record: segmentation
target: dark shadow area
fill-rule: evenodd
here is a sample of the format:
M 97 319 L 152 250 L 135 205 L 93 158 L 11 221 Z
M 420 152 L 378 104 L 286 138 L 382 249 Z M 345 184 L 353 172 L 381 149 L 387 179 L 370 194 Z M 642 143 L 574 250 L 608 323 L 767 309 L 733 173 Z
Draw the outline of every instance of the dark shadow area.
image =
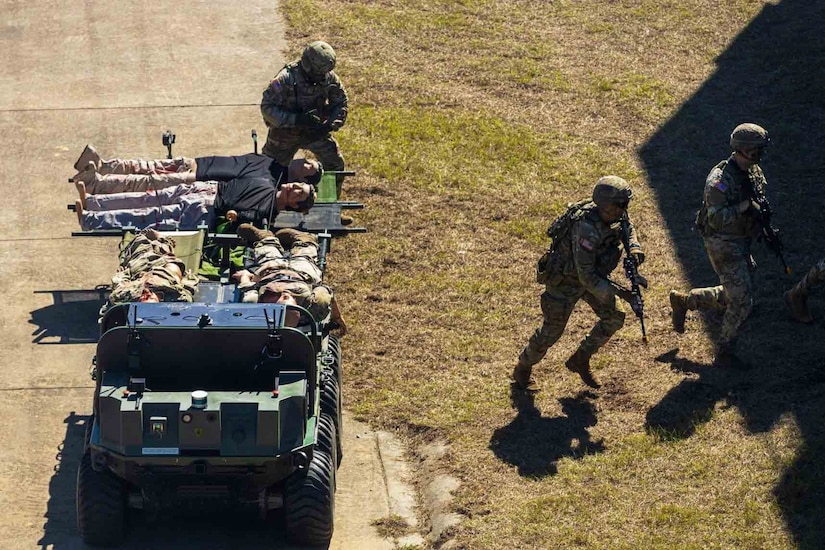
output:
M 685 438 L 692 433 L 691 424 L 702 421 L 720 399 L 741 410 L 748 428 L 754 432 L 768 431 L 780 417 L 791 414 L 802 432 L 802 450 L 794 463 L 784 472 L 774 494 L 797 544 L 802 550 L 825 548 L 823 448 L 823 414 L 825 335 L 822 325 L 800 326 L 789 321 L 781 293 L 797 281 L 825 252 L 821 245 L 825 230 L 821 223 L 825 192 L 822 176 L 825 166 L 825 71 L 821 70 L 825 52 L 825 2 L 785 0 L 775 5 L 766 5 L 717 59 L 717 69 L 640 150 L 640 156 L 682 265 L 693 287 L 718 284 L 704 252 L 700 237 L 691 230 L 695 210 L 699 208 L 706 175 L 715 164 L 729 156 L 728 138 L 732 129 L 741 122 L 755 122 L 769 129 L 773 144 L 761 164 L 769 181 L 769 194 L 793 276 L 785 277 L 775 257 L 757 243 L 753 251 L 760 266 L 755 278 L 755 310 L 740 338 L 740 348 L 751 367 L 747 374 L 748 385 L 699 365 L 699 379 L 687 380 L 675 388 L 648 413 L 648 426 L 671 429 Z M 821 316 L 822 312 L 813 295 L 813 310 Z
M 35 291 L 35 293 L 52 294 L 54 304 L 31 312 L 30 323 L 36 326 L 32 334 L 34 344 L 82 344 L 98 342 L 99 330 L 97 321 L 100 308 L 108 297 L 108 290 L 105 286 L 94 289 L 84 290 L 53 290 Z
M 593 393 L 585 391 L 572 398 L 559 399 L 564 415 L 551 418 L 541 416 L 540 410 L 535 407 L 531 396 L 514 396 L 514 404 L 518 409 L 518 413 L 511 423 L 494 431 L 489 447 L 501 461 L 518 466 L 518 473 L 523 476 L 541 477 L 555 474 L 557 470 L 556 464 L 558 460 L 564 457 L 578 458 L 588 454 L 594 454 L 604 451 L 603 441 L 591 441 L 588 428 L 597 424 L 596 409 L 592 401 L 596 397 Z
M 130 509 L 130 523 L 125 541 L 119 548 L 126 550 L 144 550 L 148 548 L 162 550 L 196 549 L 201 550 L 221 549 L 258 550 L 268 549 L 295 550 L 302 547 L 291 546 L 284 538 L 285 528 L 282 515 L 276 513 L 265 522 L 259 518 L 254 507 L 233 506 L 227 509 L 202 511 L 181 509 L 168 512 L 161 512 L 157 518 L 148 519 L 140 510 Z M 91 417 L 71 412 L 66 419 L 66 437 L 57 450 L 57 462 L 49 487 L 49 496 L 43 537 L 38 543 L 41 549 L 66 550 L 76 550 L 87 548 L 83 543 L 77 530 L 76 479 L 83 451 L 86 424 Z

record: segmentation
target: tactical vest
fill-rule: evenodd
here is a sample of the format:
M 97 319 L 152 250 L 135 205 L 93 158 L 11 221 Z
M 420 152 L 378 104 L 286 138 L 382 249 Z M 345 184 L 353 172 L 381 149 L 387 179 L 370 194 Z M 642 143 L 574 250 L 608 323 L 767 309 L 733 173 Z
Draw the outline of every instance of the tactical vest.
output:
M 540 284 L 551 284 L 560 281 L 563 276 L 565 266 L 570 260 L 572 256 L 572 248 L 567 238 L 574 223 L 580 220 L 596 207 L 592 200 L 588 199 L 567 205 L 567 211 L 553 222 L 547 229 L 546 234 L 551 240 L 551 244 L 537 262 L 536 271 L 536 281 Z

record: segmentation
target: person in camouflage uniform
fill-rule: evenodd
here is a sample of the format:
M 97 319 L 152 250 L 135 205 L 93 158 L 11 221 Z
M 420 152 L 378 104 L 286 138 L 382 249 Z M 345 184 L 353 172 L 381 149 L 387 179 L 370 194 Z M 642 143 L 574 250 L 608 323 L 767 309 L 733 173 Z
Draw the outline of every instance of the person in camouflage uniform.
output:
M 300 59 L 286 65 L 274 78 L 263 93 L 261 111 L 268 130 L 267 140 L 262 152 L 284 165 L 288 164 L 299 148 L 311 150 L 329 171 L 344 171 L 344 159 L 337 142 L 330 133 L 340 129 L 346 122 L 348 110 L 347 94 L 341 81 L 333 70 L 336 63 L 335 51 L 324 41 L 315 41 L 306 46 Z M 341 177 L 337 182 L 339 198 L 341 189 Z
M 548 350 L 560 337 L 577 302 L 582 298 L 600 318 L 565 365 L 568 369 L 579 374 L 584 383 L 595 388 L 599 387 L 590 370 L 590 358 L 600 348 L 623 326 L 626 314 L 617 307 L 616 296 L 630 303 L 634 297 L 631 292 L 613 284 L 607 278 L 617 265 L 621 256 L 621 231 L 620 222 L 626 214 L 632 192 L 626 181 L 616 176 L 607 176 L 599 179 L 594 188 L 591 201 L 586 200 L 570 205 L 567 213 L 548 229 L 548 235 L 554 238 L 552 246 L 540 263 L 539 281 L 545 283 L 545 290 L 541 297 L 543 324 L 537 329 L 521 352 L 512 375 L 514 389 L 529 392 L 538 392 L 538 386 L 531 375 L 533 366 L 543 358 Z M 644 256 L 632 224 L 628 224 L 631 253 L 639 265 L 643 262 Z M 563 230 L 555 229 L 564 219 L 570 224 Z
M 730 137 L 730 145 L 733 151 L 729 158 L 719 163 L 710 171 L 705 184 L 702 207 L 695 223 L 702 233 L 705 249 L 712 266 L 721 283 L 713 287 L 695 288 L 686 293 L 672 290 L 670 296 L 673 330 L 684 333 L 687 310 L 712 310 L 725 311 L 713 363 L 721 366 L 730 366 L 738 362 L 736 355 L 736 340 L 740 327 L 752 310 L 753 295 L 751 244 L 759 229 L 758 221 L 759 207 L 750 197 L 750 188 L 764 194 L 767 181 L 758 163 L 769 143 L 768 132 L 761 126 L 751 123 L 737 125 Z
M 158 236 L 158 232 L 152 229 L 147 229 L 137 234 L 134 239 L 120 251 L 120 267 L 112 279 L 112 290 L 109 297 L 109 303 L 102 309 L 101 314 L 111 305 L 127 302 L 143 302 L 182 301 L 191 302 L 199 279 L 185 268 L 185 264 L 174 255 L 174 240 Z
M 332 288 L 322 283 L 322 272 L 318 264 L 318 239 L 312 234 L 289 228 L 281 229 L 274 233 L 256 228 L 250 224 L 241 224 L 236 232 L 253 250 L 253 262 L 249 269 L 237 272 L 234 276 L 238 282 L 243 301 L 297 305 L 308 310 L 318 322 L 329 318 L 338 325 L 339 335 L 346 334 L 346 325 L 333 294 Z M 297 312 L 293 312 L 296 318 L 286 320 L 289 326 L 297 326 Z
M 796 321 L 807 324 L 813 323 L 814 319 L 810 313 L 807 302 L 808 295 L 811 290 L 825 284 L 825 259 L 822 259 L 811 268 L 798 284 L 784 294 L 786 303 Z

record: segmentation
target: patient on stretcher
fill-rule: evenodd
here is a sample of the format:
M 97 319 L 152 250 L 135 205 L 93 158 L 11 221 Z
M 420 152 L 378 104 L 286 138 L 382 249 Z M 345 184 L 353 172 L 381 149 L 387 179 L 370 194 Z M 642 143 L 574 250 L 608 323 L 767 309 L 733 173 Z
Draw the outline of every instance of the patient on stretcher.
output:
M 147 229 L 137 234 L 120 252 L 120 265 L 112 280 L 112 289 L 107 307 L 118 303 L 131 302 L 192 301 L 198 282 L 198 277 L 186 269 L 184 263 L 174 255 L 174 240 L 163 237 L 154 229 Z

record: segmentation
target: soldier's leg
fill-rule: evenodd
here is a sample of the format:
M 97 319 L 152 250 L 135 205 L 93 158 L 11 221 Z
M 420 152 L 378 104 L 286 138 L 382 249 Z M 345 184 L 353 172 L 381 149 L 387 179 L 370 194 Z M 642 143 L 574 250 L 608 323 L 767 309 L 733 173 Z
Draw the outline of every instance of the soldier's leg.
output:
M 322 274 L 318 264 L 318 242 L 316 236 L 310 233 L 287 228 L 277 230 L 275 234 L 278 239 L 285 250 L 289 249 L 289 268 L 305 276 L 307 281 L 317 283 L 321 281 Z
M 184 196 L 215 194 L 216 186 L 210 183 L 198 182 L 196 183 L 167 187 L 156 190 L 106 194 L 86 195 L 85 209 L 93 211 L 144 208 L 165 205 L 178 204 Z
M 300 147 L 301 143 L 298 137 L 278 129 L 270 128 L 267 137 L 266 143 L 262 149 L 263 154 L 270 157 L 283 166 L 288 166 L 297 151 Z
M 600 348 L 623 326 L 626 316 L 624 312 L 618 309 L 615 296 L 605 302 L 600 300 L 590 293 L 585 293 L 582 298 L 593 310 L 599 318 L 599 320 L 580 344 L 579 349 L 589 356 L 591 356 Z
M 518 365 L 528 368 L 542 360 L 548 350 L 561 336 L 577 301 L 580 297 L 581 293 L 572 293 L 565 287 L 549 287 L 541 296 L 541 307 L 543 315 L 543 325 L 537 329 L 521 352 L 518 359 Z
M 139 159 L 118 159 L 100 160 L 96 167 L 97 172 L 104 175 L 150 174 L 149 173 L 163 174 L 172 173 L 194 172 L 195 163 L 194 159 L 186 157 L 177 157 L 172 159 L 155 159 L 151 160 Z
M 746 248 L 739 244 L 716 240 L 712 241 L 708 240 L 707 248 L 711 265 L 719 276 L 721 285 L 723 289 L 719 298 L 719 303 L 723 303 L 725 308 L 719 342 L 719 346 L 729 346 L 737 336 L 739 328 L 747 318 L 753 308 L 752 289 L 752 280 L 749 269 L 749 254 Z
M 809 311 L 807 301 L 809 291 L 814 288 L 821 286 L 825 283 L 825 259 L 822 259 L 810 269 L 797 285 L 796 285 L 784 295 L 786 303 L 797 321 L 805 323 L 812 323 L 814 320 Z
M 325 170 L 330 171 L 342 171 L 345 167 L 344 159 L 337 141 L 329 134 L 322 139 L 313 142 L 306 146 L 306 149 L 312 151 L 323 165 Z M 342 185 L 344 177 L 339 174 L 336 178 L 336 189 L 338 200 L 341 200 Z

